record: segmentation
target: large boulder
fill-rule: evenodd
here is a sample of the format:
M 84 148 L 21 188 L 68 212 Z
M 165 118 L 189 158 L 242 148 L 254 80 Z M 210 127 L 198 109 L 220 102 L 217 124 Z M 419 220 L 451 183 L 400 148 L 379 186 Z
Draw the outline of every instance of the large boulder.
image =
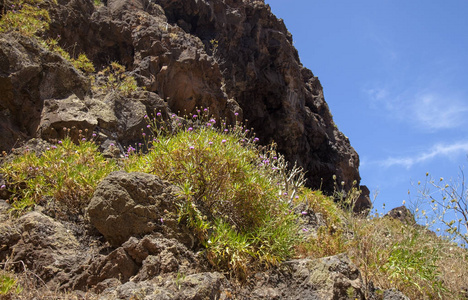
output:
M 113 247 L 119 247 L 131 237 L 137 237 L 157 231 L 165 233 L 169 236 L 180 236 L 184 234 L 184 228 L 178 225 L 176 212 L 178 200 L 177 192 L 179 191 L 174 185 L 160 179 L 154 175 L 139 172 L 129 173 L 118 171 L 110 174 L 99 184 L 87 208 L 86 213 L 90 223 L 100 232 Z

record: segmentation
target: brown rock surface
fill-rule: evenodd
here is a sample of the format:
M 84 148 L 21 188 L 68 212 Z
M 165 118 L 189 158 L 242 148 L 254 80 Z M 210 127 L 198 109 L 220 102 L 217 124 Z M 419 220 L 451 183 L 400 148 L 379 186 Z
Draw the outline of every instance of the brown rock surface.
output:
M 0 129 L 1 133 L 0 144 L 0 151 L 8 151 L 13 147 L 20 145 L 20 142 L 36 136 L 36 131 L 41 119 L 41 115 L 44 105 L 44 101 L 48 99 L 62 99 L 73 95 L 82 99 L 90 87 L 89 80 L 82 75 L 69 63 L 59 55 L 45 50 L 34 40 L 14 33 L 0 35 Z
M 129 173 L 118 171 L 110 174 L 99 184 L 87 208 L 86 213 L 90 222 L 106 239 L 113 247 L 119 247 L 131 237 L 145 235 L 155 231 L 164 232 L 168 235 L 176 229 L 183 233 L 183 228 L 178 226 L 176 218 L 177 198 L 176 194 L 178 189 L 168 182 L 160 180 L 157 176 L 144 173 Z

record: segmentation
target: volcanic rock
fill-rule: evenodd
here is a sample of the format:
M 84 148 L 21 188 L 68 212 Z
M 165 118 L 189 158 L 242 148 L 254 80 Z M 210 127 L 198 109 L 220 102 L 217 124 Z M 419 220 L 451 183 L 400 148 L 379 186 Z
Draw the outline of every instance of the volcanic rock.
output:
M 89 221 L 106 239 L 114 247 L 119 247 L 131 237 L 145 235 L 155 231 L 164 232 L 169 236 L 180 235 L 184 233 L 184 229 L 178 225 L 176 218 L 176 211 L 178 200 L 176 194 L 178 189 L 168 182 L 160 180 L 157 176 L 140 172 L 130 173 L 120 171 L 109 174 L 98 186 L 86 210 Z

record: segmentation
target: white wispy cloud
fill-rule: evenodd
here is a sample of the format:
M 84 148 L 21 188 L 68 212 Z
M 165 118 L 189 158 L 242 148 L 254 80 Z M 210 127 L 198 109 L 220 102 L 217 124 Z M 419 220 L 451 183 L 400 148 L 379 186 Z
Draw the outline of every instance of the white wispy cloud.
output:
M 453 95 L 441 95 L 436 93 L 432 93 L 423 93 L 414 96 L 414 101 L 410 112 L 414 115 L 415 119 L 419 126 L 432 130 L 454 128 L 466 125 L 466 114 L 468 111 L 468 105 L 464 103 L 455 96 Z
M 400 122 L 408 123 L 421 130 L 428 131 L 435 131 L 445 129 L 459 128 L 467 125 L 468 100 L 454 92 L 444 92 L 428 87 L 421 88 L 421 87 L 414 86 L 399 92 L 397 88 L 379 87 L 375 87 L 364 89 L 364 91 L 368 96 L 371 105 L 373 109 L 384 110 L 392 118 Z
M 427 151 L 414 154 L 414 155 L 402 157 L 390 157 L 384 160 L 376 162 L 379 166 L 387 168 L 395 166 L 399 166 L 404 167 L 408 169 L 412 167 L 413 165 L 423 163 L 434 159 L 440 157 L 451 157 L 459 155 L 468 153 L 468 141 L 466 142 L 460 142 L 449 144 L 437 144 L 432 147 Z

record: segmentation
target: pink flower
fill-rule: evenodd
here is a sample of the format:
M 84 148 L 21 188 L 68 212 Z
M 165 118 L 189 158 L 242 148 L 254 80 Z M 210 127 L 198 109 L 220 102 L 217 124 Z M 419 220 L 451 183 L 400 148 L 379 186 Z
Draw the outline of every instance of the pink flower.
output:
M 226 140 L 224 139 L 220 142 L 225 143 L 226 143 Z

